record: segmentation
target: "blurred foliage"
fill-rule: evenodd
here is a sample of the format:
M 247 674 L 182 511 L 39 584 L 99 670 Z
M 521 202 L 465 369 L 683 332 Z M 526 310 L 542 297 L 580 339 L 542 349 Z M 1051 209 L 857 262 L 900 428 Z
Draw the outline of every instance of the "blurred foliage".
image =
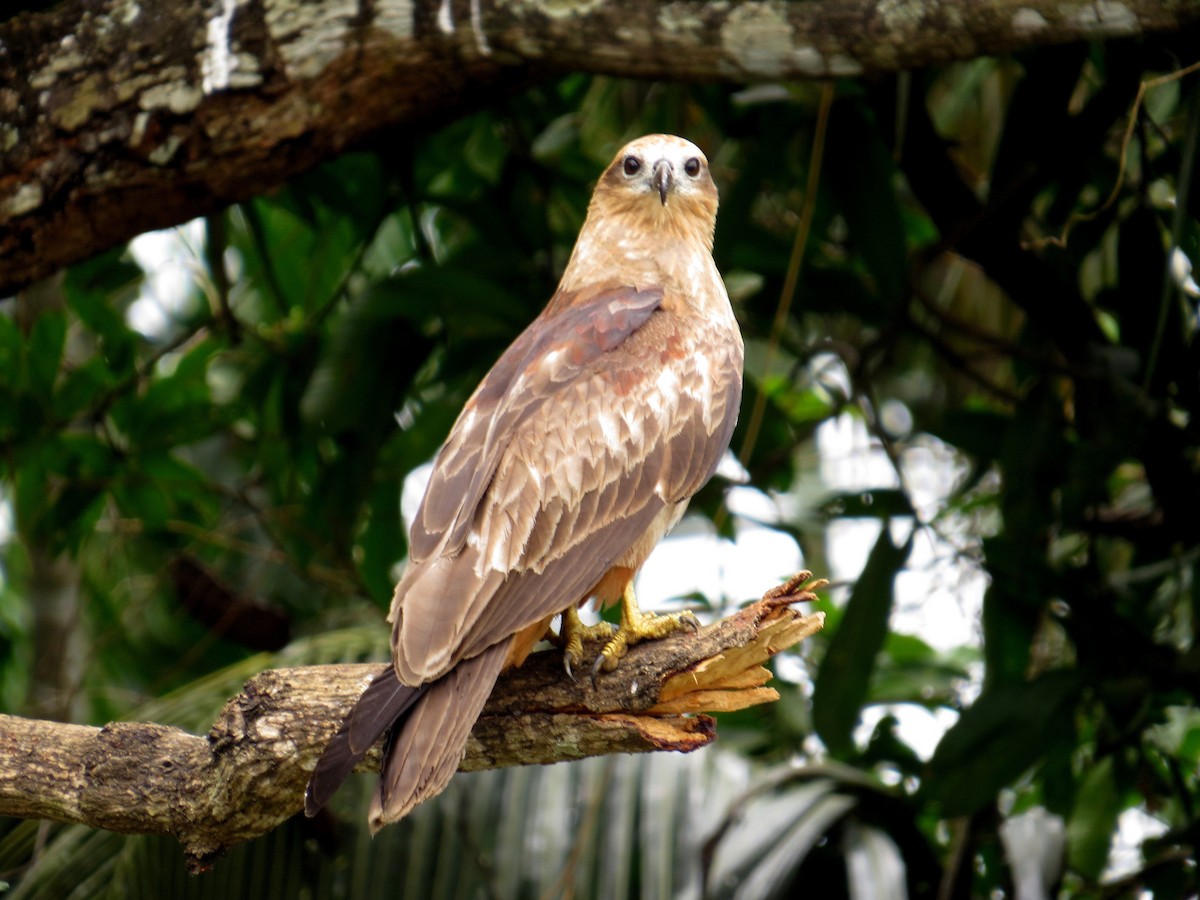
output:
M 0 876 L 17 896 L 365 896 L 399 883 L 413 896 L 698 896 L 784 896 L 808 889 L 823 897 L 1010 896 L 1033 864 L 1063 897 L 1196 894 L 1200 832 L 1200 667 L 1196 583 L 1200 546 L 1200 352 L 1197 290 L 1183 263 L 1200 259 L 1200 75 L 1164 81 L 1134 107 L 1140 82 L 1193 62 L 1196 45 L 1180 40 L 1059 48 L 830 88 L 827 120 L 822 86 L 690 87 L 569 76 L 421 137 L 395 134 L 193 228 L 182 301 L 164 308 L 127 252 L 108 253 L 0 305 L 0 481 L 14 534 L 0 549 L 0 694 L 4 711 L 96 722 L 139 717 L 202 730 L 243 677 L 269 665 L 384 656 L 383 613 L 406 545 L 398 506 L 403 478 L 430 459 L 473 385 L 551 293 L 583 216 L 592 181 L 624 139 L 658 129 L 687 135 L 706 149 L 723 196 L 715 249 L 747 341 L 746 403 L 735 439 L 753 487 L 777 500 L 776 528 L 797 538 L 809 567 L 825 575 L 838 523 L 876 522 L 874 546 L 855 585 L 831 589 L 826 632 L 780 662 L 781 702 L 724 718 L 722 750 L 694 760 L 616 760 L 477 776 L 372 843 L 360 833 L 362 784 L 339 800 L 336 819 L 292 823 L 187 882 L 171 842 L 11 821 L 0 824 Z M 974 641 L 948 651 L 895 628 L 895 589 L 924 541 L 987 581 Z M 847 492 L 820 486 L 818 433 L 851 418 L 894 469 L 891 478 Z M 898 718 L 908 706 L 947 713 L 953 722 L 930 757 L 913 746 Z M 1134 809 L 1157 820 L 1113 877 L 1115 823 Z M 717 479 L 694 500 L 693 512 L 729 535 L 728 483 Z M 918 458 L 953 472 L 953 487 L 931 499 L 918 483 Z M 775 322 L 790 267 L 800 264 L 796 302 Z M 805 192 L 815 141 L 824 149 L 816 193 Z M 1048 823 L 1022 844 L 1014 822 Z M 798 222 L 812 224 L 794 259 Z

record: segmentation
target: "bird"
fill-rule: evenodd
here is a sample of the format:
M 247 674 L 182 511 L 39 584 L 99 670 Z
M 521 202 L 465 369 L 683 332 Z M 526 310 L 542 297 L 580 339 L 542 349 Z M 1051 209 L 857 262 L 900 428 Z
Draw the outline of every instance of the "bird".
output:
M 392 664 L 373 679 L 319 759 L 306 788 L 305 813 L 314 816 L 378 739 L 385 736 L 382 769 L 367 818 L 373 833 L 444 789 L 462 760 L 470 733 L 502 669 L 520 664 L 560 617 L 559 639 L 568 676 L 582 664 L 585 639 L 605 640 L 592 668 L 592 679 L 614 669 L 630 645 L 697 625 L 692 614 L 652 615 L 638 609 L 633 578 L 657 544 L 680 519 L 691 497 L 712 477 L 732 438 L 742 395 L 743 339 L 712 252 L 719 195 L 704 152 L 683 137 L 652 133 L 623 146 L 597 180 L 581 230 L 554 295 L 533 322 L 506 350 L 469 397 L 436 458 L 423 498 L 411 525 L 408 562 L 396 586 L 390 613 Z M 602 606 L 620 603 L 620 624 L 583 625 L 578 608 L 590 599 Z

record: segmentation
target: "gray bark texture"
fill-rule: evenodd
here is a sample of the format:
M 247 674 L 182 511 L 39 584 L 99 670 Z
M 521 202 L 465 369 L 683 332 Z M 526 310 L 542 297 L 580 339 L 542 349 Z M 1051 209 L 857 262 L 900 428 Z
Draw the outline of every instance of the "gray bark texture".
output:
M 1190 0 L 752 0 L 731 3 L 720 0 L 309 0 L 177 0 L 168 4 L 131 0 L 64 0 L 46 11 L 20 14 L 0 23 L 0 296 L 147 230 L 169 226 L 253 196 L 359 143 L 386 135 L 395 141 L 549 76 L 576 71 L 669 80 L 752 82 L 859 75 L 928 66 L 1032 46 L 1177 31 L 1200 25 L 1200 3 Z
M 111 723 L 101 728 L 0 715 L 0 816 L 50 819 L 126 833 L 171 835 L 179 839 L 192 871 L 207 869 L 227 847 L 266 833 L 301 810 L 306 782 L 322 750 L 381 664 L 317 666 L 270 670 L 251 679 L 225 706 L 206 736 L 152 723 Z M 502 676 L 473 732 L 460 771 L 528 764 L 543 764 L 611 753 L 694 750 L 716 739 L 714 719 L 699 712 L 732 710 L 777 699 L 762 662 L 822 628 L 823 614 L 801 615 L 791 604 L 817 599 L 811 590 L 826 584 L 802 573 L 760 601 L 708 627 L 633 647 L 616 671 L 602 675 L 596 684 L 566 679 L 559 651 L 536 653 L 521 667 Z M 365 764 L 377 772 L 380 760 L 377 747 Z

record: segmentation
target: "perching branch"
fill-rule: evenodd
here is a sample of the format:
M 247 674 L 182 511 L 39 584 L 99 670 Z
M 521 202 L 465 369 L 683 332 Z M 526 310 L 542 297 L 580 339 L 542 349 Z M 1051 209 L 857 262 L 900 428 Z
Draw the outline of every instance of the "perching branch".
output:
M 295 0 L 190 0 L 148 5 L 119 0 L 63 0 L 46 10 L 0 20 L 0 296 L 146 230 L 173 225 L 262 192 L 369 138 L 407 141 L 413 130 L 454 117 L 548 76 L 577 71 L 668 80 L 752 82 L 859 75 L 934 65 L 1041 45 L 1180 31 L 1200 25 L 1200 4 L 1187 0 L 844 0 L 648 3 L 641 0 L 376 0 L 370 3 L 299 2 Z
M 174 835 L 181 841 L 191 870 L 207 868 L 228 846 L 263 835 L 302 809 L 304 787 L 320 753 L 380 665 L 331 665 L 269 670 L 255 677 L 226 705 L 206 737 L 151 723 L 111 723 L 103 728 L 0 716 L 0 815 L 71 822 L 123 833 Z M 704 629 L 633 647 L 615 672 L 603 675 L 595 688 L 583 678 L 578 685 L 566 679 L 557 650 L 535 654 L 520 668 L 501 677 L 471 737 L 461 771 L 579 759 L 600 754 L 698 749 L 715 739 L 715 721 L 700 711 L 729 711 L 777 699 L 763 661 L 821 629 L 824 614 L 802 615 L 791 604 L 817 599 L 811 591 L 825 584 L 805 572 L 766 594 L 762 600 Z M 376 750 L 366 764 L 377 771 L 380 759 Z

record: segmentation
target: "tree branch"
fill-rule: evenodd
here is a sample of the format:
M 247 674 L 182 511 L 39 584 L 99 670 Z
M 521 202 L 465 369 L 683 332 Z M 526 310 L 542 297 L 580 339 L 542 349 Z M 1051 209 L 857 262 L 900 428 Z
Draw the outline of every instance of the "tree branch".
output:
M 407 132 L 460 114 L 550 75 L 581 71 L 647 78 L 743 82 L 856 75 L 938 64 L 1026 47 L 1188 29 L 1200 24 L 1200 5 L 1184 0 L 877 0 L 646 3 L 638 0 L 386 0 L 355 4 L 301 3 L 297 0 L 187 0 L 147 7 L 121 0 L 64 0 L 43 12 L 22 14 L 0 23 L 0 288 L 0 297 L 62 266 L 123 242 L 142 231 L 176 224 L 253 196 L 357 144 L 403 125 Z
M 166 834 L 179 838 L 191 869 L 207 868 L 228 846 L 262 835 L 301 810 L 306 781 L 324 747 L 380 665 L 318 666 L 269 670 L 248 681 L 242 692 L 227 703 L 206 737 L 150 723 L 111 723 L 102 728 L 0 716 L 0 815 L 71 822 L 123 833 Z M 567 680 L 557 650 L 535 654 L 521 667 L 502 676 L 473 732 L 460 770 L 549 763 L 611 753 L 694 750 L 715 740 L 715 722 L 699 710 L 728 711 L 778 699 L 762 662 L 822 628 L 824 614 L 802 615 L 791 604 L 817 599 L 811 591 L 824 585 L 805 571 L 749 607 L 703 629 L 634 647 L 615 672 L 601 676 L 597 686 Z M 377 772 L 380 760 L 377 747 L 366 763 Z

